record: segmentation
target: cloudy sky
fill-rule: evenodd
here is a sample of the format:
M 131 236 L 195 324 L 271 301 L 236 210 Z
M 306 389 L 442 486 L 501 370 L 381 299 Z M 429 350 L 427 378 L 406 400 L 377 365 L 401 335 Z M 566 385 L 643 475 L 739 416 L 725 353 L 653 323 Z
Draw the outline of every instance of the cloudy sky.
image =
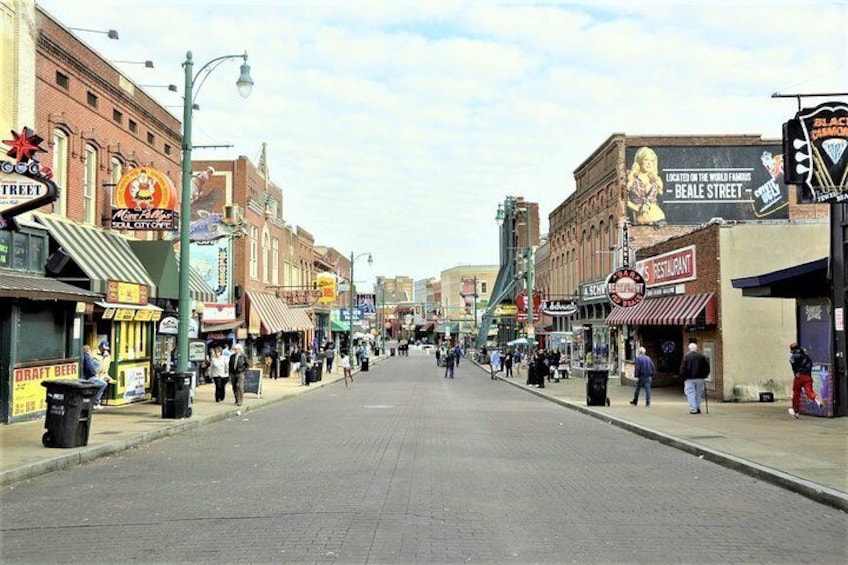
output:
M 68 27 L 119 31 L 119 42 L 96 33 L 78 32 L 80 37 L 109 61 L 154 61 L 154 69 L 124 62 L 115 64 L 139 85 L 184 85 L 181 63 L 191 49 L 197 68 L 219 55 L 248 52 L 256 88 L 246 101 L 239 98 L 234 87 L 240 61 L 224 62 L 201 86 L 194 121 L 193 144 L 232 144 L 231 149 L 195 150 L 195 158 L 230 159 L 243 154 L 257 164 L 262 142 L 268 143 L 271 178 L 285 190 L 284 218 L 314 233 L 317 242 L 347 253 L 373 252 L 374 266 L 358 261 L 356 279 L 371 282 L 376 275 L 438 276 L 441 270 L 463 264 L 497 264 L 498 254 L 497 206 L 509 194 L 540 203 L 543 233 L 547 231 L 547 215 L 574 190 L 573 170 L 613 133 L 678 135 L 747 133 L 779 140 L 782 122 L 796 112 L 796 100 L 771 98 L 772 93 L 848 92 L 848 3 L 844 1 L 595 1 L 591 2 L 466 0 L 120 0 L 43 0 L 38 3 Z M 182 94 L 151 87 L 149 93 L 181 117 Z

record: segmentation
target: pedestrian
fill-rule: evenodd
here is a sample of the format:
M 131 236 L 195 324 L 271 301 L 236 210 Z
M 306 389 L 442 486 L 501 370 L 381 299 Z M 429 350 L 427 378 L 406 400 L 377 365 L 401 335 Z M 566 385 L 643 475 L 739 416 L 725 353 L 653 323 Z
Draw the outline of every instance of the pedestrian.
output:
M 456 366 L 458 367 L 460 363 L 460 359 L 462 356 L 462 349 L 458 342 L 454 349 L 454 357 Z
M 638 401 L 640 390 L 645 389 L 645 407 L 650 406 L 651 400 L 651 386 L 652 378 L 656 371 L 655 366 L 651 358 L 647 356 L 645 347 L 639 347 L 634 362 L 635 369 L 634 374 L 636 381 L 635 389 L 633 398 L 630 403 L 635 406 L 638 405 Z
M 794 375 L 792 401 L 792 406 L 788 411 L 791 416 L 797 419 L 800 415 L 800 405 L 802 392 L 821 409 L 824 403 L 822 398 L 818 396 L 813 387 L 812 372 L 812 360 L 805 350 L 796 343 L 793 342 L 790 346 L 791 355 L 790 360 L 790 364 Z
M 549 372 L 548 362 L 546 352 L 540 349 L 536 354 L 535 362 L 536 368 L 536 377 L 535 386 L 539 388 L 545 388 L 545 379 L 548 378 Z
M 269 372 L 269 378 L 274 380 L 278 379 L 279 363 L 279 354 L 276 347 L 272 347 L 268 355 L 270 363 Z
M 106 381 L 98 377 L 98 373 L 100 368 L 100 362 L 92 355 L 90 346 L 84 345 L 82 349 L 83 355 L 82 380 L 99 386 L 95 395 L 93 408 L 96 410 L 102 409 L 101 400 L 104 392 L 108 385 Z
M 493 372 L 500 372 L 502 363 L 500 352 L 498 349 L 494 349 L 491 354 L 491 363 Z
M 503 360 L 503 363 L 505 371 L 505 378 L 509 378 L 514 376 L 513 371 L 514 355 L 511 349 L 507 351 Z
M 309 380 L 307 379 L 308 359 L 307 353 L 305 349 L 301 349 L 299 355 L 299 364 L 298 371 L 300 376 L 301 382 L 301 386 L 309 386 Z
M 454 378 L 454 367 L 456 360 L 456 355 L 453 349 L 449 349 L 446 354 L 445 359 L 445 378 Z
M 232 353 L 229 360 L 229 376 L 235 399 L 234 403 L 241 408 L 243 401 L 245 373 L 248 367 L 248 361 L 241 344 L 235 343 L 232 348 Z M 241 415 L 241 410 L 238 410 L 237 414 Z
M 435 357 L 437 364 L 437 366 L 440 366 L 440 362 L 442 354 L 442 347 L 437 347 L 435 353 Z
M 345 388 L 347 388 L 353 381 L 351 370 L 350 358 L 343 349 L 340 353 L 340 361 L 341 367 L 343 371 Z
M 227 357 L 223 356 L 223 351 L 221 347 L 215 347 L 212 352 L 212 356 L 210 360 L 210 375 L 215 386 L 215 403 L 225 401 L 226 386 L 229 381 L 229 365 Z
M 333 342 L 328 342 L 325 347 L 325 352 L 327 372 L 332 374 L 332 370 L 335 354 L 335 348 Z
M 680 368 L 680 377 L 684 379 L 684 390 L 689 406 L 690 414 L 702 414 L 700 409 L 702 397 L 705 393 L 705 379 L 710 375 L 710 367 L 708 359 L 699 351 L 696 343 L 690 343 L 688 346 L 688 353 L 685 355 Z

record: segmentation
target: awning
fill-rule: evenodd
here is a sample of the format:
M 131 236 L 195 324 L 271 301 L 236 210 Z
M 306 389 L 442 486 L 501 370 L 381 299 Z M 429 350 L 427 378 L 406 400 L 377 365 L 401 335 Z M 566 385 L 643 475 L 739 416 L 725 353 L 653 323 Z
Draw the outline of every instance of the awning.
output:
M 102 299 L 102 295 L 53 279 L 16 273 L 2 272 L 0 276 L 0 298 L 18 298 L 34 300 L 59 300 L 68 301 L 91 302 Z
M 795 298 L 812 298 L 830 295 L 828 275 L 829 261 L 826 257 L 817 260 L 783 269 L 751 277 L 731 279 L 732 288 L 742 289 L 743 296 L 750 297 Z
M 349 323 L 334 319 L 332 319 L 330 328 L 332 332 L 342 332 L 346 333 L 350 331 L 350 325 Z
M 289 308 L 288 313 L 289 322 L 291 330 L 288 331 L 306 331 L 314 329 L 314 325 L 306 310 L 301 308 Z
M 233 321 L 220 323 L 218 324 L 202 324 L 201 329 L 202 333 L 214 333 L 229 332 L 242 326 L 244 321 L 240 320 L 235 320 Z
M 445 334 L 447 329 L 451 335 L 459 335 L 459 322 L 452 322 L 447 324 L 442 324 L 436 327 L 433 331 L 434 334 Z
M 95 292 L 105 294 L 107 290 L 107 280 L 113 280 L 148 285 L 149 296 L 156 296 L 156 286 L 144 267 L 128 245 L 128 239 L 118 234 L 95 226 L 77 223 L 60 216 L 41 213 L 32 213 L 34 217 L 47 228 L 51 236 L 64 249 L 74 262 L 90 280 L 90 289 Z
M 716 324 L 716 298 L 712 292 L 702 294 L 688 294 L 645 299 L 635 306 L 627 308 L 615 306 L 611 313 L 606 319 L 607 324 L 616 326 L 627 325 L 668 325 L 677 326 L 702 324 L 712 325 Z
M 115 308 L 132 310 L 143 311 L 162 312 L 163 309 L 152 304 L 139 305 L 141 304 L 115 303 L 99 301 L 95 303 L 96 305 L 105 308 Z
M 159 240 L 154 241 L 136 240 L 128 240 L 128 244 L 136 256 L 145 268 L 150 278 L 154 280 L 157 288 L 156 297 L 175 300 L 179 298 L 179 269 L 178 256 L 175 252 L 171 241 Z M 195 269 L 190 267 L 189 272 L 189 297 L 194 300 L 205 302 L 216 302 L 216 296 L 214 292 L 206 283 L 203 278 Z
M 416 331 L 421 332 L 427 332 L 431 331 L 435 324 L 432 322 L 426 322 L 426 323 L 419 325 L 421 326 L 416 327 Z

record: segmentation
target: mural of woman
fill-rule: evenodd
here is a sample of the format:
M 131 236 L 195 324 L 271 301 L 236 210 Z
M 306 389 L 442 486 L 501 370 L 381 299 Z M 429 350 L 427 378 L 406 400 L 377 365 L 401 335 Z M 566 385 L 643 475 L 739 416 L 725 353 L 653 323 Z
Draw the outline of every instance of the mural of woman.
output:
M 637 151 L 626 181 L 627 193 L 627 206 L 632 215 L 633 225 L 656 224 L 665 225 L 665 214 L 659 204 L 658 198 L 663 192 L 663 182 L 658 173 L 658 161 L 656 153 L 650 147 L 641 147 Z

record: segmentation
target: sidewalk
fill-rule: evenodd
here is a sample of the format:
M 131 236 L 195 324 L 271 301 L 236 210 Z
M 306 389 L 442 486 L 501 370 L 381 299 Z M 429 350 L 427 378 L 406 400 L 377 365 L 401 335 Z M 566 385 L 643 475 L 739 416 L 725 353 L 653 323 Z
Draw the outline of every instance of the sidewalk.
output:
M 796 420 L 787 415 L 787 402 L 763 403 L 709 403 L 709 413 L 690 415 L 683 395 L 675 389 L 660 388 L 653 391 L 651 407 L 646 409 L 643 398 L 637 408 L 629 404 L 634 388 L 620 385 L 617 379 L 609 380 L 608 390 L 611 406 L 586 407 L 586 383 L 584 379 L 571 379 L 548 383 L 543 390 L 525 386 L 526 375 L 505 379 L 500 372 L 497 377 L 504 382 L 620 427 L 780 486 L 826 504 L 848 512 L 848 418 L 831 419 L 806 417 Z M 233 404 L 230 390 L 224 403 L 214 403 L 214 385 L 207 384 L 197 387 L 192 417 L 184 420 L 161 419 L 161 406 L 149 402 L 105 409 L 94 414 L 88 445 L 80 448 L 52 449 L 43 447 L 44 418 L 24 423 L 0 426 L 0 486 L 68 467 L 144 444 L 155 439 L 177 434 L 202 425 L 236 416 L 237 407 Z M 243 413 L 305 393 L 336 382 L 343 377 L 337 367 L 331 375 L 324 371 L 322 381 L 302 388 L 297 377 L 277 380 L 262 379 L 262 397 L 245 393 Z M 391 357 L 370 358 L 372 365 L 384 362 Z
M 609 379 L 607 394 L 611 406 L 586 406 L 586 379 L 563 379 L 558 383 L 546 382 L 544 389 L 526 386 L 526 374 L 507 379 L 500 372 L 496 377 L 514 386 L 620 427 L 785 488 L 848 512 L 848 418 L 791 417 L 787 412 L 789 404 L 786 400 L 769 403 L 709 403 L 709 413 L 690 415 L 685 396 L 675 388 L 652 389 L 651 407 L 644 407 L 644 392 L 636 408 L 629 404 L 634 390 L 632 386 L 621 386 L 619 379 Z

